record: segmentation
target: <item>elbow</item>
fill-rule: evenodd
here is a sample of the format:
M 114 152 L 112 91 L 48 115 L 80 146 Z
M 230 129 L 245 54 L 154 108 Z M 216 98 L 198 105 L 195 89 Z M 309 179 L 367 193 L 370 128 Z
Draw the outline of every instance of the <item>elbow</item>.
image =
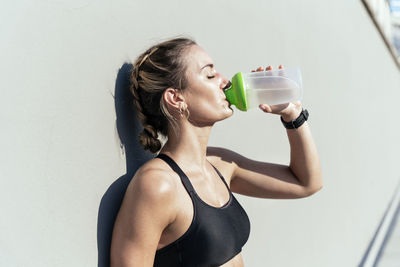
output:
M 306 196 L 310 196 L 316 193 L 322 189 L 323 187 L 323 183 L 321 182 L 323 181 L 319 182 L 309 186 L 306 191 Z
M 323 188 L 323 184 L 322 183 L 318 185 L 313 187 L 310 191 L 310 195 L 312 195 L 316 193 L 322 189 Z
M 312 195 L 316 193 L 322 189 L 323 187 L 322 177 L 320 176 L 316 177 L 312 178 L 314 179 L 309 179 L 314 182 L 304 185 L 304 197 L 307 197 Z
M 322 185 L 319 186 L 305 187 L 303 192 L 300 197 L 300 198 L 304 198 L 309 197 L 313 195 L 322 189 Z

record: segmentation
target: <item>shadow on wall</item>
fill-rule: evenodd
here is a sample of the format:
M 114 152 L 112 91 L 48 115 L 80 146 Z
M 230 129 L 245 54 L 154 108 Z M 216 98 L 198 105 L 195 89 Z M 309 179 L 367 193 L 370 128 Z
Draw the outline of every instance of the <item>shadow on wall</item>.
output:
M 130 181 L 138 168 L 146 162 L 154 157 L 150 152 L 146 152 L 141 146 L 138 140 L 138 135 L 143 129 L 132 104 L 133 102 L 132 96 L 129 90 L 129 75 L 133 65 L 125 63 L 120 69 L 117 76 L 115 88 L 115 105 L 117 121 L 117 129 L 121 142 L 125 146 L 126 160 L 126 167 L 127 173 L 114 181 L 107 190 L 103 196 L 100 203 L 98 215 L 97 234 L 98 256 L 98 267 L 110 267 L 110 249 L 113 226 L 127 187 Z

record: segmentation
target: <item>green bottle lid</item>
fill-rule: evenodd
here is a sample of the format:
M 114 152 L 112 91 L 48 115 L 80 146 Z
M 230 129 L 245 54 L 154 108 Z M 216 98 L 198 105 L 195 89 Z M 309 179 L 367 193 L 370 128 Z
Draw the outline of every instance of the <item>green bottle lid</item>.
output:
M 233 76 L 231 83 L 232 83 L 231 87 L 225 90 L 224 92 L 228 101 L 232 104 L 236 106 L 239 110 L 246 111 L 248 110 L 248 105 L 247 101 L 246 94 L 245 86 L 242 73 L 240 72 Z

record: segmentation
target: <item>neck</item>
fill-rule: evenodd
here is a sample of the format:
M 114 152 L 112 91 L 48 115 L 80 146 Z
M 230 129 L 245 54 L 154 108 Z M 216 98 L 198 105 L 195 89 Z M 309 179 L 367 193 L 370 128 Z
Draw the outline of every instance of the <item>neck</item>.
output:
M 182 164 L 188 169 L 205 169 L 207 164 L 207 159 L 206 159 L 209 136 L 211 132 L 212 126 L 208 126 L 196 127 L 190 124 L 184 124 L 180 125 L 180 129 L 177 133 L 177 135 L 173 134 L 173 131 L 170 131 L 168 135 L 168 140 L 163 147 L 160 152 L 161 153 L 169 154 L 170 155 L 181 164 Z

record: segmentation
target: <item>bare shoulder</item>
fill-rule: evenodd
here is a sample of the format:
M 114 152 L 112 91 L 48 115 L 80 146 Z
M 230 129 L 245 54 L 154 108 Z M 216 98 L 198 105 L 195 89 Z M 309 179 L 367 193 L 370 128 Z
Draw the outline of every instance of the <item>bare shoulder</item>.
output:
M 176 184 L 167 167 L 158 159 L 152 159 L 137 170 L 127 189 L 120 209 L 114 225 L 111 250 L 111 259 L 117 266 L 122 266 L 121 262 L 130 263 L 136 262 L 138 266 L 152 266 L 155 252 L 163 231 L 172 223 L 175 221 L 179 210 L 179 203 L 176 191 Z
M 171 208 L 171 204 L 175 202 L 176 196 L 177 184 L 174 178 L 175 172 L 168 167 L 161 159 L 152 159 L 139 168 L 136 172 L 132 180 L 127 189 L 126 195 L 129 200 L 129 195 L 131 195 L 134 201 L 144 201 L 148 203 L 161 204 L 167 205 Z

